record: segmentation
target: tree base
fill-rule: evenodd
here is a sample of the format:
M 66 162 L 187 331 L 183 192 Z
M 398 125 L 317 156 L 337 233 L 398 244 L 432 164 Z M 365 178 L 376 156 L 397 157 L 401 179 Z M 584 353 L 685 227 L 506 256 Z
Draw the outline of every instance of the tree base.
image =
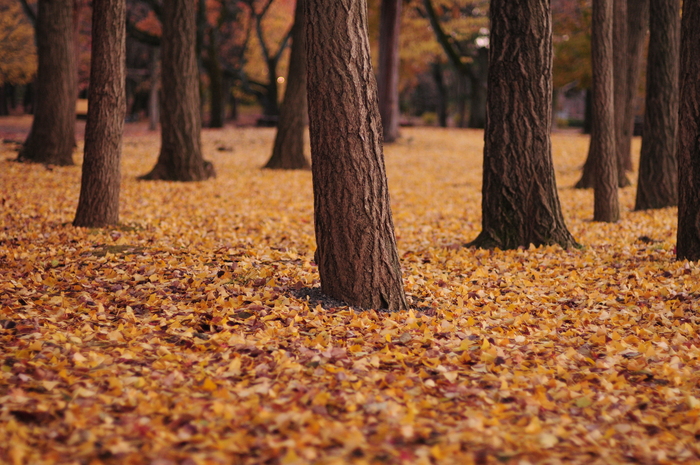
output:
M 204 161 L 201 170 L 190 170 L 178 172 L 162 163 L 157 163 L 153 169 L 148 173 L 137 178 L 140 180 L 155 180 L 168 181 L 191 182 L 202 181 L 216 177 L 215 169 L 212 163 L 208 161 Z

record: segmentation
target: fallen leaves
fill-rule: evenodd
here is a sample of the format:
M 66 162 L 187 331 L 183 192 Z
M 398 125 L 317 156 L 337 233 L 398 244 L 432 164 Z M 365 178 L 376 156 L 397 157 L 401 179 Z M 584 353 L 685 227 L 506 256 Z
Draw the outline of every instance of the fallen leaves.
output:
M 0 231 L 0 457 L 12 463 L 281 463 L 674 463 L 699 461 L 700 383 L 697 301 L 700 294 L 700 271 L 695 264 L 673 261 L 675 209 L 624 214 L 617 225 L 592 223 L 592 192 L 571 190 L 586 152 L 586 137 L 575 135 L 554 136 L 555 163 L 566 221 L 583 249 L 545 247 L 506 251 L 471 250 L 460 247 L 479 232 L 481 132 L 406 128 L 402 142 L 385 148 L 406 290 L 415 309 L 393 315 L 327 305 L 297 291 L 318 285 L 314 251 L 310 174 L 262 170 L 274 133 L 263 128 L 204 132 L 205 149 L 220 173 L 216 180 L 194 184 L 135 182 L 153 163 L 158 148 L 152 137 L 131 137 L 125 144 L 121 226 L 103 231 L 72 228 L 80 176 L 79 167 L 53 169 L 3 162 Z M 634 191 L 628 187 L 621 192 L 621 205 L 632 208 Z M 236 152 L 216 152 L 215 147 L 236 142 Z

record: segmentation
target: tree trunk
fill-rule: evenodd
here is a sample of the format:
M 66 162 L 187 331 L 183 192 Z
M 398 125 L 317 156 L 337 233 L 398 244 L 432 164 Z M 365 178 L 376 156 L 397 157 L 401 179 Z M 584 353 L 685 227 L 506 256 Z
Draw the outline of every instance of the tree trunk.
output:
M 154 131 L 158 128 L 158 123 L 160 116 L 159 112 L 160 106 L 159 101 L 160 79 L 160 47 L 152 47 L 151 52 L 150 74 L 151 86 L 149 93 L 148 115 L 149 119 L 149 130 Z
M 479 48 L 474 62 L 471 67 L 474 78 L 472 81 L 472 90 L 469 122 L 467 127 L 484 129 L 486 121 L 486 101 L 488 77 L 488 69 L 489 49 L 485 48 Z
M 379 106 L 383 127 L 384 143 L 394 142 L 399 136 L 399 120 L 400 116 L 399 103 L 399 34 L 401 19 L 401 12 L 402 0 L 382 0 L 380 16 L 379 61 L 379 71 L 378 90 Z
M 438 103 L 437 101 L 437 113 L 438 125 L 441 127 L 447 127 L 447 90 L 444 81 L 442 71 L 442 65 L 438 62 L 434 62 L 432 65 L 433 76 L 436 84 Z
M 382 147 L 382 132 L 377 97 L 377 87 L 371 63 L 367 28 L 366 1 L 348 0 L 306 0 L 307 40 L 308 97 L 314 192 L 315 226 L 317 245 L 316 258 L 323 292 L 332 297 L 363 308 L 402 310 L 407 308 L 395 238 Z
M 679 197 L 677 243 L 677 259 L 696 261 L 700 260 L 700 27 L 700 2 L 686 0 L 683 4 L 680 63 L 680 99 L 678 146 L 679 176 Z
M 17 160 L 58 165 L 73 165 L 72 153 L 76 144 L 75 139 L 76 73 L 73 26 L 73 2 L 48 0 L 39 0 L 36 29 L 38 64 L 36 84 L 36 101 L 32 126 L 23 148 L 20 152 Z
M 628 0 L 613 0 L 613 74 L 614 127 L 615 139 L 615 150 L 618 167 L 617 171 L 619 187 L 628 187 L 631 183 L 626 174 L 625 165 L 631 165 L 631 154 L 623 152 L 624 146 L 624 127 L 626 111 L 627 97 L 628 51 L 628 27 L 627 6 Z
M 487 117 L 485 135 L 482 199 L 482 232 L 469 246 L 489 248 L 513 249 L 521 246 L 555 244 L 565 247 L 575 246 L 576 242 L 565 226 L 559 203 L 551 154 L 550 132 L 552 113 L 552 34 L 550 4 L 549 0 L 493 0 L 490 7 L 491 19 L 490 57 L 487 92 Z
M 161 132 L 162 144 L 158 160 L 153 170 L 140 179 L 153 180 L 194 181 L 205 180 L 215 175 L 213 165 L 203 159 L 201 149 L 201 119 L 198 71 L 195 49 L 196 26 L 195 21 L 195 0 L 170 0 L 163 3 L 162 16 L 163 31 L 162 40 L 162 79 Z
M 679 51 L 680 43 L 680 0 L 650 0 L 650 36 L 646 88 L 645 115 L 635 210 L 662 208 L 678 204 L 678 174 L 677 155 Z
M 264 167 L 274 169 L 309 169 L 309 164 L 304 154 L 304 137 L 308 112 L 307 105 L 307 96 L 305 27 L 304 4 L 305 0 L 297 0 L 295 11 L 295 21 L 292 33 L 292 41 L 286 89 L 278 123 L 276 136 L 271 157 Z
M 616 155 L 614 103 L 613 50 L 613 15 L 612 0 L 593 0 L 592 29 L 591 49 L 592 53 L 593 97 L 593 122 L 590 152 L 594 154 L 595 165 L 594 210 L 594 221 L 616 222 L 619 218 L 618 183 L 618 159 Z
M 124 122 L 126 110 L 125 91 L 125 69 L 126 5 L 125 0 L 93 0 L 92 31 L 92 52 L 89 97 L 88 117 L 86 125 L 84 157 L 80 195 L 74 225 L 86 227 L 101 227 L 119 222 L 120 163 Z
M 223 76 L 223 71 L 220 60 L 219 53 L 220 48 L 218 35 L 219 33 L 217 28 L 209 28 L 209 43 L 207 49 L 207 57 L 204 61 L 210 83 L 210 116 L 209 127 L 214 128 L 223 128 L 224 124 L 225 108 L 225 100 Z
M 628 44 L 626 97 L 624 121 L 622 129 L 623 133 L 621 152 L 628 155 L 623 168 L 627 171 L 633 171 L 631 152 L 631 145 L 634 129 L 634 122 L 637 108 L 636 104 L 638 92 L 640 73 L 649 18 L 649 0 L 628 0 Z

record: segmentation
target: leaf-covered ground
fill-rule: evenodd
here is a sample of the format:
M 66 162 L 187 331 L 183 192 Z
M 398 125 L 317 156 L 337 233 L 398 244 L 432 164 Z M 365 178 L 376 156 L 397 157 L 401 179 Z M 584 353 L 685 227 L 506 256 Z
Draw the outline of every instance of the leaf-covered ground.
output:
M 555 133 L 553 141 L 559 191 L 568 226 L 584 248 L 570 250 L 548 247 L 511 251 L 472 250 L 460 247 L 480 232 L 481 131 L 405 128 L 402 141 L 385 149 L 405 288 L 415 310 L 391 314 L 323 306 L 303 296 L 319 282 L 313 259 L 314 245 L 310 172 L 260 171 L 271 149 L 273 129 L 231 129 L 203 132 L 206 157 L 215 163 L 218 179 L 194 185 L 134 180 L 154 165 L 160 138 L 143 133 L 127 137 L 124 147 L 121 226 L 101 231 L 71 227 L 79 192 L 80 169 L 10 163 L 13 145 L 5 144 L 0 153 L 0 462 L 13 464 L 378 464 L 697 463 L 700 459 L 700 359 L 697 304 L 700 293 L 700 270 L 695 264 L 674 261 L 675 210 L 633 213 L 634 187 L 621 191 L 622 221 L 613 225 L 592 223 L 592 192 L 572 190 L 587 150 L 586 136 Z

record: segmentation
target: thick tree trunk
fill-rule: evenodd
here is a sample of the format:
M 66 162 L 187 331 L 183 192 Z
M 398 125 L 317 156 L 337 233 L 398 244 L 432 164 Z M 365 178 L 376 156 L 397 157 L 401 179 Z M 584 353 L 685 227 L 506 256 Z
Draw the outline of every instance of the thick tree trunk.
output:
M 304 137 L 308 113 L 307 104 L 306 54 L 304 0 L 297 0 L 295 11 L 295 21 L 292 33 L 292 41 L 286 91 L 280 112 L 276 136 L 271 157 L 264 167 L 272 169 L 309 169 L 309 164 L 304 154 Z
M 400 115 L 399 104 L 399 34 L 401 18 L 401 10 L 402 0 L 382 0 L 380 16 L 379 61 L 379 69 L 378 90 L 379 108 L 382 120 L 384 140 L 385 143 L 394 142 L 399 136 L 399 119 Z
M 154 131 L 158 128 L 158 124 L 160 117 L 159 91 L 160 89 L 160 47 L 152 47 L 151 53 L 150 72 L 151 87 L 149 91 L 148 118 L 149 116 L 149 130 Z
M 649 20 L 649 0 L 628 0 L 628 44 L 626 97 L 624 123 L 622 128 L 623 134 L 621 152 L 628 155 L 624 165 L 625 171 L 633 171 L 631 152 L 631 145 L 634 128 L 634 121 L 637 109 L 636 105 L 639 85 L 640 72 Z
M 162 140 L 161 150 L 156 164 L 152 171 L 141 178 L 148 180 L 199 181 L 214 177 L 214 169 L 211 163 L 203 159 L 201 149 L 201 118 L 198 71 L 195 47 L 196 23 L 195 0 L 170 0 L 163 3 L 162 70 L 161 136 Z
M 92 54 L 90 79 L 88 117 L 86 125 L 84 157 L 80 195 L 74 225 L 88 227 L 100 227 L 117 223 L 119 219 L 120 164 L 124 120 L 126 111 L 125 92 L 125 45 L 126 29 L 125 25 L 126 9 L 125 0 L 93 0 L 92 33 Z
M 38 64 L 36 84 L 36 101 L 32 126 L 23 148 L 19 153 L 18 160 L 59 165 L 73 165 L 72 153 L 75 146 L 75 110 L 77 90 L 73 26 L 73 1 L 39 0 L 36 29 Z
M 677 243 L 677 259 L 696 261 L 700 260 L 700 26 L 700 2 L 686 0 L 683 4 L 680 63 L 680 99 L 678 146 L 679 176 L 679 197 Z
M 551 13 L 549 0 L 493 0 L 490 7 L 491 19 L 491 50 L 488 79 L 482 198 L 482 233 L 469 245 L 487 248 L 513 249 L 521 246 L 555 244 L 565 247 L 575 246 L 576 242 L 565 226 L 559 203 L 551 154 L 552 44 Z
M 625 165 L 631 165 L 631 156 L 630 152 L 624 153 L 624 128 L 625 121 L 627 98 L 628 50 L 628 23 L 627 6 L 628 0 L 613 0 L 613 73 L 615 150 L 618 167 L 617 171 L 619 187 L 626 187 L 631 184 L 626 174 Z
M 323 293 L 362 308 L 402 310 L 407 308 L 395 238 L 382 147 L 382 131 L 378 107 L 376 82 L 371 64 L 367 29 L 366 2 L 354 0 L 306 0 L 308 97 L 314 192 L 315 226 L 317 245 L 316 257 Z
M 613 15 L 612 0 L 593 0 L 592 30 L 591 50 L 592 54 L 593 90 L 593 122 L 590 153 L 594 154 L 595 165 L 594 210 L 594 221 L 616 222 L 619 218 L 618 183 L 618 158 L 616 154 L 615 133 L 613 60 Z
M 645 115 L 635 210 L 662 208 L 678 204 L 678 168 L 677 159 L 679 50 L 680 44 L 680 0 L 650 0 L 650 36 L 646 88 Z

